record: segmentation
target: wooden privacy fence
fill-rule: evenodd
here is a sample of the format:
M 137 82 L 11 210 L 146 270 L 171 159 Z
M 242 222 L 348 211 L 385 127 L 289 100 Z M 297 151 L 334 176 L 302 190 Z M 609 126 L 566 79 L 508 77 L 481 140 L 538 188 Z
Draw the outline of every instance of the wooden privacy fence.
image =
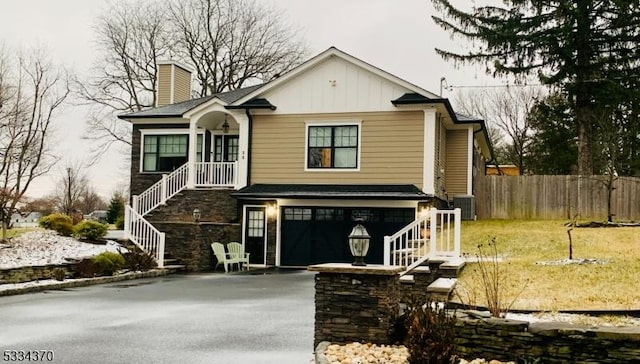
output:
M 504 218 L 509 219 L 568 219 L 579 213 L 579 219 L 607 220 L 607 188 L 605 182 L 608 176 L 546 175 L 534 175 L 532 176 L 478 176 L 475 181 L 476 213 L 478 219 Z M 612 211 L 614 220 L 640 220 L 640 178 L 630 177 L 620 177 L 615 181 L 611 201 Z

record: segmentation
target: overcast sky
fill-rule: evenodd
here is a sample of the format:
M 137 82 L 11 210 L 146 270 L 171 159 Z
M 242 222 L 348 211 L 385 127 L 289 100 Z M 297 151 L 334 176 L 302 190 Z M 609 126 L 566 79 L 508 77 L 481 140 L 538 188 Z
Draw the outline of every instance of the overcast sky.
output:
M 434 47 L 453 49 L 454 45 L 448 35 L 434 24 L 429 17 L 435 12 L 427 0 L 256 0 L 272 4 L 288 17 L 291 23 L 300 28 L 313 56 L 333 45 L 358 58 L 430 91 L 439 93 L 440 77 L 446 77 L 448 85 L 463 86 L 496 84 L 485 74 L 481 66 L 468 66 L 457 69 L 436 55 Z M 108 5 L 106 0 L 15 0 L 4 1 L 0 13 L 0 41 L 12 47 L 42 44 L 48 48 L 53 61 L 60 63 L 80 74 L 86 73 L 95 59 L 92 27 L 95 17 Z M 58 116 L 55 152 L 64 157 L 57 169 L 48 177 L 41 177 L 27 194 L 33 197 L 45 195 L 54 189 L 54 174 L 60 174 L 66 160 L 81 160 L 92 147 L 80 137 L 85 130 L 84 109 L 78 106 L 69 106 Z M 98 164 L 86 170 L 93 184 L 103 197 L 109 197 L 116 186 L 128 180 L 128 170 L 122 167 L 125 158 L 114 150 Z M 452 97 L 454 92 L 444 92 L 444 97 Z

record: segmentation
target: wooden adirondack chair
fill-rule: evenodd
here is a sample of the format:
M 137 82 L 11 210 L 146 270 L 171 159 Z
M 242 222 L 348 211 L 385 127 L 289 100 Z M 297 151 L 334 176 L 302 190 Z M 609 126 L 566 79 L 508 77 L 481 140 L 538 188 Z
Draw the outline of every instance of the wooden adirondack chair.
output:
M 217 260 L 217 263 L 214 269 L 215 271 L 220 264 L 224 264 L 225 272 L 228 272 L 228 268 L 229 264 L 233 264 L 230 256 L 228 252 L 226 254 L 224 245 L 218 242 L 213 242 L 215 243 L 211 243 L 211 247 Z
M 242 244 L 235 242 L 229 242 L 227 246 L 232 263 L 238 263 L 239 271 L 241 268 L 240 264 L 243 263 L 244 267 L 246 267 L 246 270 L 249 270 L 249 253 L 245 253 Z

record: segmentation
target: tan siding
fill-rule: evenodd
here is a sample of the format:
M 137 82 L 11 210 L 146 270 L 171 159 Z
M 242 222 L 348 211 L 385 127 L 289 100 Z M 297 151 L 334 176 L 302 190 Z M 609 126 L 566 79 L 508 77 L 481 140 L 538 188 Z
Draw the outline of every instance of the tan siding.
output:
M 157 102 L 157 106 L 161 106 L 169 104 L 171 100 L 170 98 L 171 88 L 171 69 L 172 65 L 168 64 L 162 64 L 158 66 L 158 83 Z
M 175 82 L 174 103 L 176 103 L 189 100 L 191 97 L 190 93 L 191 91 L 191 73 L 185 70 L 180 67 L 175 67 Z
M 446 189 L 445 184 L 444 175 L 443 171 L 446 165 L 444 160 L 446 143 L 445 142 L 446 130 L 442 124 L 442 117 L 439 115 L 436 122 L 435 139 L 435 161 L 434 159 L 435 192 L 436 196 L 444 198 L 444 193 Z
M 445 173 L 446 187 L 450 199 L 456 195 L 463 194 L 467 194 L 467 190 L 468 156 L 468 130 L 447 130 L 446 141 L 446 169 Z
M 421 188 L 423 171 L 423 139 L 424 117 L 422 112 L 385 112 L 383 113 L 361 113 L 310 115 L 262 115 L 254 117 L 253 130 L 251 183 L 301 183 L 372 184 L 376 183 L 387 184 L 413 184 Z M 305 171 L 305 146 L 306 128 L 305 121 L 330 122 L 343 120 L 347 121 L 362 120 L 361 137 L 360 171 L 353 172 L 341 171 Z

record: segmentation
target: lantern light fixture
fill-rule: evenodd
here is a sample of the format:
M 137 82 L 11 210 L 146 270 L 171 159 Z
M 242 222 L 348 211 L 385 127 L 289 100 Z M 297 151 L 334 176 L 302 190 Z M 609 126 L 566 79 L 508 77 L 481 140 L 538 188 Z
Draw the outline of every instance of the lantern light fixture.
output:
M 351 264 L 354 266 L 366 266 L 364 259 L 368 251 L 371 237 L 364 226 L 362 224 L 358 223 L 352 230 L 348 238 L 351 254 L 355 257 L 355 261 Z

